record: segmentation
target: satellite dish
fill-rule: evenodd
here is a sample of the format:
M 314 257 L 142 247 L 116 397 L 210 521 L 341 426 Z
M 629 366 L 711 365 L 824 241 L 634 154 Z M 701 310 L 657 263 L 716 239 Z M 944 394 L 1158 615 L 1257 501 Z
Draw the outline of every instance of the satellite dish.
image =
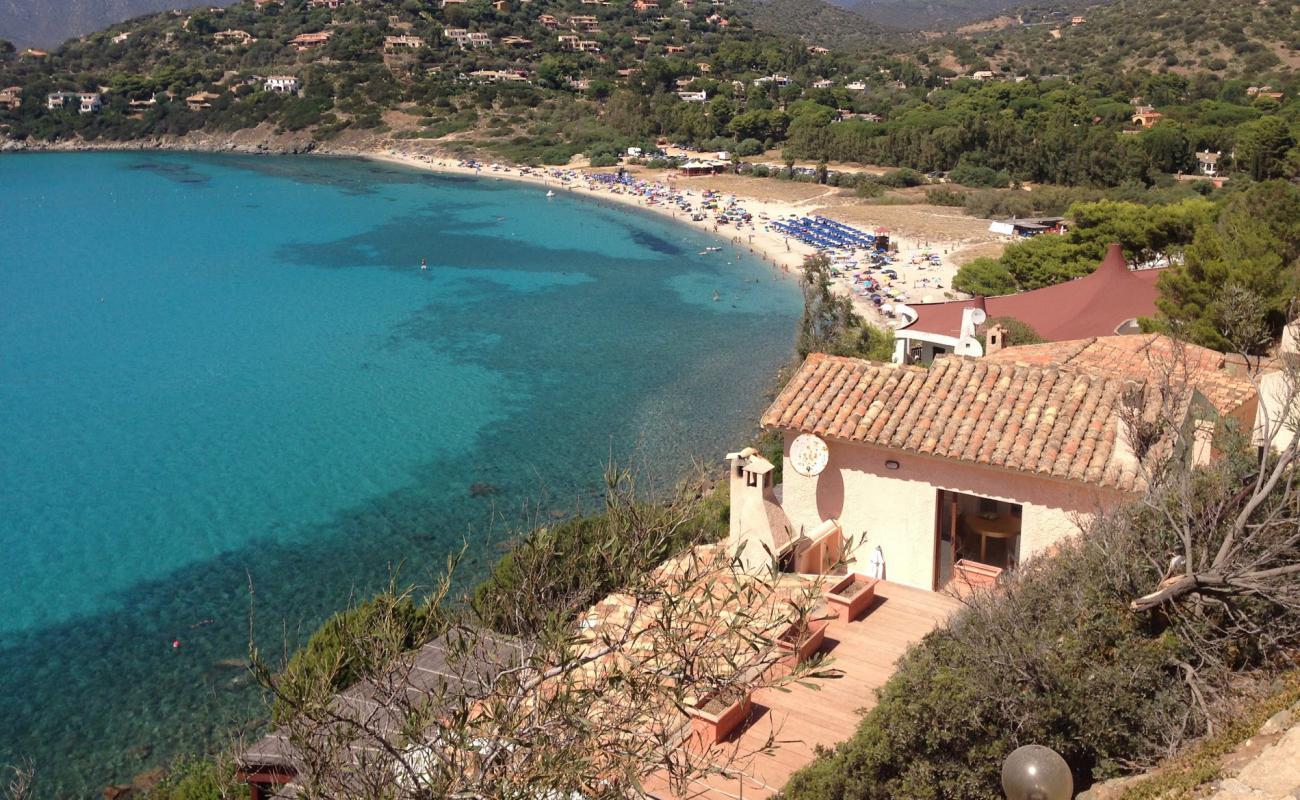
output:
M 818 476 L 826 468 L 829 457 L 828 445 L 816 435 L 804 433 L 795 438 L 790 447 L 790 461 L 793 468 L 801 475 L 808 477 Z
M 985 310 L 978 308 L 971 309 L 971 320 L 977 326 L 982 324 L 986 321 L 987 317 Z

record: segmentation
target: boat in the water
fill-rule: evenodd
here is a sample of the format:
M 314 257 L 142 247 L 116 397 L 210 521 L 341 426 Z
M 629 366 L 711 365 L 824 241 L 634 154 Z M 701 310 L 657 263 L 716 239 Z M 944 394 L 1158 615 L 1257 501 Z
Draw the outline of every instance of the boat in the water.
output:
M 720 296 L 719 292 L 715 290 L 713 294 L 712 298 L 714 302 L 718 302 L 720 300 Z
M 546 197 L 550 198 L 555 196 L 555 192 L 552 190 L 548 190 L 546 193 Z

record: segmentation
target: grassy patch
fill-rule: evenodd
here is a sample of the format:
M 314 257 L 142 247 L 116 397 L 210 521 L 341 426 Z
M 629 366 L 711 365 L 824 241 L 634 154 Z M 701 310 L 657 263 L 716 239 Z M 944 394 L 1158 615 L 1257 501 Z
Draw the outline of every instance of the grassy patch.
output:
M 1300 670 L 1293 670 L 1283 677 L 1277 690 L 1250 703 L 1235 716 L 1225 729 L 1213 736 L 1205 739 L 1169 761 L 1157 772 L 1127 787 L 1119 800 L 1179 800 L 1192 797 L 1198 788 L 1222 777 L 1221 759 L 1256 734 L 1259 728 L 1273 715 L 1300 702 Z

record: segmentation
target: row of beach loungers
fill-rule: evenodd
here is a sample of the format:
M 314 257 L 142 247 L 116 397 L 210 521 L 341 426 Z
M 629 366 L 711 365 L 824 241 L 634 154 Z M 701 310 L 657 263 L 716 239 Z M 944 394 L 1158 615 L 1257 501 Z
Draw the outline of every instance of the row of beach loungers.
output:
M 840 222 L 819 215 L 812 217 L 805 217 L 796 220 L 774 221 L 772 227 L 783 234 L 822 250 L 843 249 L 875 249 L 877 245 L 877 237 Z

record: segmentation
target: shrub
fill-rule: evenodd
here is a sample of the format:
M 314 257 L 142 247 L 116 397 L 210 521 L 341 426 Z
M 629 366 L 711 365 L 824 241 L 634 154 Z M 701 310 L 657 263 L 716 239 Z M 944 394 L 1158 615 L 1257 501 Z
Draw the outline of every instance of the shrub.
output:
M 286 687 L 302 687 L 327 682 L 332 690 L 341 690 L 355 683 L 364 672 L 364 649 L 358 644 L 368 637 L 379 635 L 389 636 L 400 649 L 413 649 L 437 635 L 444 621 L 442 613 L 434 606 L 427 604 L 417 605 L 408 593 L 399 593 L 393 585 L 388 590 L 359 605 L 337 613 L 330 617 L 289 660 L 280 675 Z M 278 701 L 273 705 L 272 716 L 274 721 L 281 722 L 284 706 Z
M 235 780 L 234 764 L 226 761 L 190 758 L 186 759 L 171 767 L 163 780 L 144 794 L 144 800 L 235 800 L 249 797 L 248 785 Z
M 618 588 L 626 585 L 688 545 L 722 540 L 728 532 L 728 506 L 726 485 L 708 488 L 700 484 L 681 486 L 673 497 L 652 502 L 638 496 L 631 473 L 611 471 L 607 474 L 605 506 L 603 512 L 577 516 L 552 526 L 537 527 L 515 541 L 484 582 L 476 588 L 471 606 L 480 622 L 502 633 L 532 635 L 570 621 L 576 613 Z
M 968 200 L 968 193 L 945 186 L 927 188 L 926 193 L 926 201 L 933 205 L 957 207 L 964 207 Z
M 883 195 L 886 191 L 886 187 L 875 180 L 864 180 L 859 183 L 855 191 L 856 196 L 864 198 L 874 198 Z
M 989 167 L 964 163 L 960 163 L 947 174 L 950 181 L 966 186 L 986 188 L 1004 188 L 1010 185 L 1010 177 L 1005 171 L 993 169 Z
M 813 352 L 855 357 L 878 361 L 889 361 L 893 355 L 895 339 L 892 329 L 874 327 L 856 313 L 851 299 L 832 291 L 830 260 L 823 255 L 807 257 L 803 263 L 801 287 L 804 299 L 804 308 L 796 344 L 796 351 L 801 359 Z
M 902 168 L 884 174 L 876 178 L 879 183 L 890 188 L 907 188 L 924 184 L 927 178 L 919 172 L 909 168 Z

